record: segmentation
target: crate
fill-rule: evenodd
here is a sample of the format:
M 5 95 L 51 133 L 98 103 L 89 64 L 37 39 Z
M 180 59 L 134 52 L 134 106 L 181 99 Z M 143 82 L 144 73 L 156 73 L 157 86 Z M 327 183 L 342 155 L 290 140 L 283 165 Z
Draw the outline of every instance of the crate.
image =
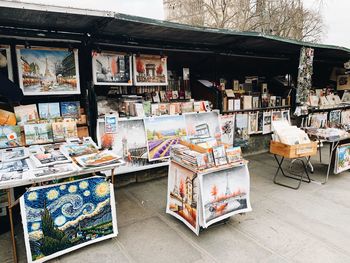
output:
M 282 156 L 286 158 L 297 158 L 304 157 L 313 156 L 317 154 L 317 142 L 313 142 L 304 144 L 294 145 L 287 145 L 279 142 L 273 141 L 271 141 L 270 146 L 270 152 L 277 155 Z

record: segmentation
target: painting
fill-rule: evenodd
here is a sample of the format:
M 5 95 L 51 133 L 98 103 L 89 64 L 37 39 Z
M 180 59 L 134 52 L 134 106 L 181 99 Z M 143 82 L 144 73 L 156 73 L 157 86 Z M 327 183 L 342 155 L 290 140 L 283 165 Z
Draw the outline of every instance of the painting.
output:
M 38 118 L 39 118 L 37 109 L 36 104 L 30 104 L 28 105 L 23 105 L 14 107 L 14 112 L 16 116 L 17 124 L 19 125 L 23 125 L 28 123 L 32 123 L 38 120 Z
M 27 145 L 38 144 L 49 143 L 53 142 L 53 138 L 52 125 L 50 124 L 44 123 L 42 124 L 32 124 L 24 125 L 25 140 Z
M 159 55 L 134 55 L 133 58 L 134 85 L 138 86 L 164 86 L 168 85 L 167 68 L 167 58 Z
M 201 192 L 200 196 L 203 214 L 203 227 L 207 227 L 230 216 L 237 214 L 251 211 L 250 199 L 249 195 L 250 183 L 249 173 L 247 165 L 245 165 L 221 171 L 205 174 L 200 174 L 199 179 Z
M 229 145 L 233 145 L 234 135 L 234 129 L 235 119 L 235 115 L 231 114 L 232 115 L 222 115 L 220 116 L 221 130 L 221 137 L 222 143 L 224 143 Z
M 236 115 L 235 133 L 234 140 L 234 145 L 244 147 L 248 145 L 249 136 L 248 133 L 248 114 L 246 113 L 239 113 L 237 114 Z
M 17 123 L 16 117 L 14 113 L 12 112 L 1 109 L 0 110 L 0 126 L 7 125 L 16 125 Z
M 350 144 L 345 144 L 337 147 L 336 154 L 336 159 L 334 169 L 334 173 L 337 174 L 350 169 Z
M 28 149 L 23 147 L 17 147 L 17 148 L 2 150 L 1 149 L 0 155 L 1 153 L 1 158 L 2 162 L 9 162 L 24 159 L 28 157 L 29 155 Z
M 52 123 L 52 127 L 53 137 L 54 141 L 57 142 L 63 141 L 67 138 L 74 138 L 78 137 L 77 125 L 75 121 L 66 122 L 68 121 L 64 122 L 56 122 Z
M 21 135 L 21 131 L 20 126 L 0 126 L 0 148 L 4 148 L 15 147 L 22 145 Z
M 1 74 L 6 77 L 10 80 L 13 81 L 13 73 L 11 55 L 10 46 L 2 45 L 0 45 L 0 74 Z
M 190 136 L 194 136 L 203 138 L 210 137 L 214 138 L 219 141 L 221 141 L 221 127 L 219 119 L 219 114 L 215 111 L 211 111 L 213 112 L 193 113 L 184 114 L 185 118 L 187 133 Z
M 144 118 L 144 122 L 146 133 L 147 144 L 149 161 L 162 159 L 170 157 L 170 152 L 171 146 L 178 143 L 181 137 L 187 135 L 186 130 L 185 119 L 183 115 L 176 115 L 172 116 L 161 116 Z
M 254 134 L 258 132 L 258 116 L 257 112 L 250 112 L 248 116 L 248 134 Z
M 131 56 L 126 54 L 119 53 L 105 52 L 99 53 L 95 51 L 92 54 L 93 77 L 93 81 L 95 85 L 109 85 L 128 86 L 132 85 L 132 71 Z
M 273 111 L 272 114 L 272 121 L 279 121 L 283 120 L 282 112 L 280 111 Z
M 61 113 L 62 117 L 66 118 L 70 118 L 79 119 L 80 115 L 80 102 L 78 101 L 71 101 L 67 102 L 61 102 L 60 105 L 61 109 Z
M 43 262 L 57 257 L 88 245 L 108 239 L 117 236 L 118 230 L 117 230 L 116 207 L 113 186 L 102 177 L 90 177 L 92 178 L 65 183 L 31 188 L 21 197 L 20 201 L 21 213 L 24 231 L 24 237 L 28 262 Z
M 168 184 L 167 205 L 166 209 L 166 213 L 170 214 L 180 220 L 195 233 L 198 235 L 199 233 L 199 218 L 198 214 L 199 192 L 199 184 L 197 174 L 176 164 L 171 162 L 169 167 Z
M 263 112 L 263 134 L 266 134 L 271 133 L 271 129 L 272 129 L 271 125 L 272 119 L 271 112 Z
M 329 127 L 337 127 L 340 123 L 341 125 L 341 110 L 333 110 L 329 112 Z
M 45 119 L 47 120 L 59 118 L 61 117 L 60 110 L 60 106 L 58 102 L 53 102 L 55 103 L 38 103 L 38 105 L 39 115 L 40 119 Z
M 27 176 L 27 174 L 25 174 L 29 169 L 30 168 L 26 159 L 20 159 L 22 160 L 18 160 L 9 162 L 1 163 L 0 166 L 0 189 L 5 189 L 15 187 L 17 183 L 21 183 L 23 176 Z
M 23 91 L 24 95 L 55 95 L 80 94 L 80 92 L 78 58 L 78 52 L 77 48 L 72 51 L 65 49 L 37 47 L 33 48 L 26 48 L 18 45 L 17 50 L 17 59 L 19 75 L 19 80 L 20 86 Z
M 284 120 L 288 122 L 289 124 L 290 122 L 290 111 L 289 110 L 285 110 L 283 111 L 282 112 L 282 120 Z

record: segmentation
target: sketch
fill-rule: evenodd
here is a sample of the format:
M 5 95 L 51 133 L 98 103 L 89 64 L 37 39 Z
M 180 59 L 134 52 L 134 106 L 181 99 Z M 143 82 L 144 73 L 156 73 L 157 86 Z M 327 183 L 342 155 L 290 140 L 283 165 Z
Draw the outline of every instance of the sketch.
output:
M 102 177 L 93 177 L 91 178 L 65 183 L 31 188 L 20 198 L 21 211 L 28 262 L 43 262 L 91 244 L 117 236 L 117 226 L 114 195 L 113 186 Z
M 78 50 L 75 49 L 71 51 L 67 49 L 49 48 L 40 47 L 30 48 L 26 48 L 19 46 L 17 48 L 17 57 L 20 87 L 23 91 L 24 95 L 55 95 L 76 94 L 80 94 L 80 92 L 78 58 Z
M 168 85 L 167 68 L 167 58 L 157 55 L 133 55 L 133 61 L 134 83 L 135 85 L 144 86 L 164 86 Z

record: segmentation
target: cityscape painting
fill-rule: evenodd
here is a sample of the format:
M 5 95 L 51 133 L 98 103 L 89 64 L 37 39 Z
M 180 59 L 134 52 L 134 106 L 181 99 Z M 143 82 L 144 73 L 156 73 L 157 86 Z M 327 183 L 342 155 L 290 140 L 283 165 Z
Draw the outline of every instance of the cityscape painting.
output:
M 181 137 L 187 135 L 186 130 L 185 120 L 183 115 L 171 115 L 167 116 L 161 116 L 144 118 L 144 123 L 146 131 L 147 144 L 149 161 L 162 159 L 170 157 L 170 150 L 172 145 L 179 143 Z
M 27 253 L 27 258 L 28 262 L 43 262 L 57 257 L 93 243 L 99 242 L 117 236 L 116 206 L 114 196 L 113 186 L 102 177 L 91 177 L 93 178 L 53 185 L 35 187 L 28 190 L 20 199 L 21 212 L 24 231 L 24 236 Z
M 138 86 L 164 86 L 168 85 L 167 66 L 167 58 L 159 55 L 133 55 L 133 60 L 134 84 Z
M 34 124 L 24 125 L 24 129 L 25 139 L 27 145 L 39 144 L 48 143 L 52 143 L 53 141 L 53 137 L 52 124 L 43 123 L 41 124 Z
M 334 173 L 337 174 L 350 169 L 350 144 L 344 144 L 339 146 L 338 146 L 336 150 L 336 156 L 334 168 Z
M 78 52 L 76 49 L 72 51 L 67 49 L 60 49 L 39 47 L 31 48 L 17 47 L 17 59 L 18 65 L 20 86 L 23 91 L 24 95 L 52 95 L 75 94 L 80 94 L 79 76 L 78 57 Z
M 236 167 L 227 170 L 216 172 L 200 175 L 201 199 L 202 208 L 204 221 L 202 226 L 207 227 L 213 224 L 238 213 L 242 213 L 251 211 L 250 199 L 249 194 L 250 184 L 249 173 L 247 165 Z
M 198 179 L 197 174 L 178 165 L 171 161 L 169 169 L 167 205 L 166 212 L 172 215 L 180 220 L 184 223 L 194 232 L 198 235 L 199 233 L 199 216 L 198 212 L 199 190 Z
M 194 113 L 196 114 L 190 113 L 184 114 L 185 118 L 186 125 L 186 129 L 189 136 L 207 137 L 211 137 L 216 139 L 221 142 L 221 126 L 219 120 L 219 116 L 218 112 L 214 111 L 211 112 L 198 113 Z M 203 127 L 206 126 L 205 128 Z
M 92 60 L 93 70 L 93 80 L 95 85 L 116 85 L 121 86 L 132 85 L 132 72 L 131 56 L 126 54 L 102 52 L 103 53 L 93 52 L 92 54 L 93 62 Z

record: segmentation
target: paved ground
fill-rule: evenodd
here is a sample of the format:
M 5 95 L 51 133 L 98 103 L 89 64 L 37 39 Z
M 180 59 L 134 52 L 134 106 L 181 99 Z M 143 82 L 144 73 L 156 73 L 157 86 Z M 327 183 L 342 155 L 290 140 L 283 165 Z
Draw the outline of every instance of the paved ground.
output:
M 322 186 L 314 183 L 305 184 L 297 191 L 272 184 L 272 178 L 277 166 L 270 154 L 251 156 L 249 165 L 251 174 L 251 196 L 253 212 L 233 217 L 224 225 L 219 225 L 201 232 L 199 238 L 195 235 L 179 221 L 165 213 L 167 180 L 163 179 L 125 187 L 116 191 L 119 234 L 117 238 L 99 243 L 82 249 L 61 257 L 50 262 L 74 263 L 79 262 L 89 263 L 102 262 L 106 263 L 113 262 L 178 262 L 182 263 L 191 262 L 269 262 L 350 262 L 350 178 L 347 172 L 337 175 L 331 176 L 328 184 Z M 11 262 L 11 250 L 9 234 L 0 236 L 0 262 Z M 20 262 L 26 262 L 21 226 L 16 227 Z M 322 179 L 316 174 L 325 173 L 325 167 L 321 165 L 315 165 L 315 178 Z

